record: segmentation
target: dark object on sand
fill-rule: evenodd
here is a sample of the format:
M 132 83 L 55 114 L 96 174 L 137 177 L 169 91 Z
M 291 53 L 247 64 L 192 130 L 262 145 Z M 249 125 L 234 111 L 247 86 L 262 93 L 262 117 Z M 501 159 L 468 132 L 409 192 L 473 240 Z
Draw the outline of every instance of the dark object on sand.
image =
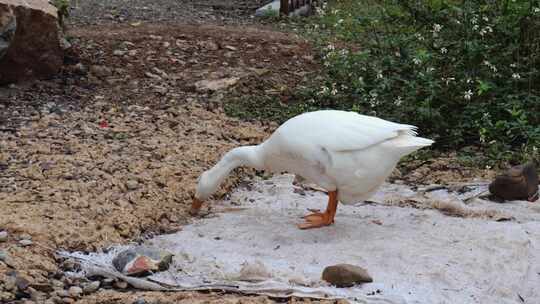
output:
M 113 259 L 112 263 L 117 270 L 127 275 L 142 275 L 157 271 L 167 270 L 172 260 L 173 255 L 171 253 L 150 247 L 139 246 L 134 248 L 125 250 L 121 252 Z
M 322 279 L 338 287 L 350 287 L 356 284 L 373 282 L 373 280 L 367 271 L 367 270 L 361 267 L 349 264 L 336 264 L 338 265 L 329 266 L 325 268 L 322 274 Z
M 489 186 L 489 191 L 498 198 L 505 200 L 527 200 L 532 202 L 538 200 L 538 175 L 535 166 L 531 163 L 526 163 L 528 164 L 515 166 L 511 168 L 502 175 L 497 176 L 493 182 Z

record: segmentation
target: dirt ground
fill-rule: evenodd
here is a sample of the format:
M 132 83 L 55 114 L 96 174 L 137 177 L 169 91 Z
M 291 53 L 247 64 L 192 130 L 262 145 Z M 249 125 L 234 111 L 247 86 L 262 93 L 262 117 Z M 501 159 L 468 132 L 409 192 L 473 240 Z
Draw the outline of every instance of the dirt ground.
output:
M 154 234 L 176 231 L 191 220 L 186 211 L 190 203 L 197 176 L 233 146 L 258 143 L 276 127 L 274 123 L 240 121 L 224 115 L 221 106 L 230 92 L 264 93 L 268 88 L 252 87 L 253 80 L 262 79 L 278 88 L 285 85 L 291 88 L 317 70 L 310 44 L 293 34 L 277 32 L 259 25 L 241 26 L 164 24 L 187 12 L 167 6 L 165 1 L 149 2 L 162 8 L 153 12 L 165 16 L 162 23 L 133 22 L 155 18 L 140 12 L 150 11 L 141 0 L 140 5 L 110 20 L 111 10 L 122 11 L 120 2 L 78 3 L 90 13 L 76 10 L 68 35 L 73 47 L 68 55 L 62 73 L 54 79 L 0 87 L 0 199 L 2 210 L 0 229 L 8 232 L 7 240 L 0 243 L 4 262 L 0 262 L 0 300 L 7 302 L 33 302 L 130 303 L 142 298 L 149 303 L 272 303 L 273 299 L 216 293 L 157 293 L 107 289 L 76 299 L 60 296 L 58 292 L 81 283 L 62 276 L 64 270 L 70 267 L 55 257 L 56 250 L 95 250 L 113 244 L 141 240 Z M 413 169 L 407 175 L 411 182 L 442 182 L 449 180 L 467 180 L 493 173 L 462 169 L 450 158 L 435 160 Z M 258 5 L 239 1 L 230 3 L 241 6 L 237 24 L 251 22 L 246 10 Z M 239 181 L 239 177 L 255 173 L 250 170 L 239 170 L 226 182 L 220 196 Z M 217 89 L 209 89 L 207 84 L 216 81 L 227 85 Z M 16 288 L 8 286 L 14 277 L 18 279 Z M 216 17 L 210 20 L 227 21 Z M 303 300 L 291 299 L 290 303 Z

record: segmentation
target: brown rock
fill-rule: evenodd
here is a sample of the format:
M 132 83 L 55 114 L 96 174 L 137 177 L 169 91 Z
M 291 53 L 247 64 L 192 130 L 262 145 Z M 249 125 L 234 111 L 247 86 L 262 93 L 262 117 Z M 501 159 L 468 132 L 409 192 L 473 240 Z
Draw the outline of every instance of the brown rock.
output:
M 322 279 L 338 287 L 350 287 L 356 284 L 363 283 L 372 282 L 373 280 L 367 271 L 367 270 L 361 267 L 349 264 L 336 264 L 338 265 L 329 266 L 325 268 L 322 275 Z
M 511 168 L 503 174 L 496 177 L 494 181 L 489 186 L 489 191 L 499 198 L 506 200 L 525 200 L 534 201 L 538 199 L 538 175 L 535 166 L 531 163 L 526 163 L 528 164 L 515 166 Z
M 4 55 L 0 60 L 0 84 L 13 82 L 35 78 L 43 78 L 52 76 L 58 72 L 63 62 L 63 50 L 61 46 L 62 35 L 58 21 L 57 10 L 53 5 L 49 4 L 47 0 L 0 0 L 0 20 L 14 20 L 9 17 L 11 11 L 15 16 L 15 32 Z M 0 35 L 2 35 L 2 26 L 0 23 Z

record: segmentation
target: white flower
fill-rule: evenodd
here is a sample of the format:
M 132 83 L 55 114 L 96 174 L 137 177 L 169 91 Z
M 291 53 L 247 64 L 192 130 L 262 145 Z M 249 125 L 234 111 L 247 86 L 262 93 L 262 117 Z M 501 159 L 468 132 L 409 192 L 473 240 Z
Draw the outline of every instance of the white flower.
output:
M 511 65 L 510 63 L 510 67 L 514 68 L 518 66 L 517 65 L 516 63 L 512 63 Z
M 401 96 L 399 96 L 394 100 L 394 103 L 396 106 L 400 106 L 401 105 L 403 101 Z
M 438 24 L 434 24 L 433 27 L 433 32 L 437 33 L 438 32 L 442 29 L 442 25 Z
M 429 73 L 433 72 L 435 69 L 436 68 L 430 67 L 429 68 L 428 67 L 426 71 Z
M 464 99 L 469 100 L 470 100 L 473 94 L 471 90 L 469 90 L 465 92 L 464 95 Z
M 331 44 L 329 44 L 326 48 L 326 49 L 331 51 L 335 50 L 335 46 Z
M 449 51 L 444 47 L 442 48 L 441 48 L 440 52 L 443 54 L 445 54 Z
M 418 65 L 421 64 L 421 60 L 417 58 L 413 58 L 413 60 L 414 64 Z
M 383 77 L 382 71 L 378 71 L 377 76 L 376 75 L 377 79 L 382 79 Z
M 535 13 L 540 13 L 540 8 L 536 7 L 533 9 L 534 14 Z
M 513 79 L 520 79 L 521 78 L 520 74 L 516 73 L 513 73 L 512 76 Z
M 483 16 L 482 19 L 487 22 L 489 21 L 489 18 L 487 16 Z
M 340 19 L 336 22 L 339 24 L 343 23 L 345 21 L 342 19 Z
M 472 24 L 476 24 L 478 20 L 477 17 L 473 17 L 471 20 L 471 22 Z
M 473 28 L 473 30 L 478 30 L 479 26 L 478 25 L 474 25 Z
M 471 83 L 472 81 L 469 77 L 466 81 L 467 84 Z
M 338 92 L 336 88 L 333 88 L 331 92 L 332 95 L 336 95 Z

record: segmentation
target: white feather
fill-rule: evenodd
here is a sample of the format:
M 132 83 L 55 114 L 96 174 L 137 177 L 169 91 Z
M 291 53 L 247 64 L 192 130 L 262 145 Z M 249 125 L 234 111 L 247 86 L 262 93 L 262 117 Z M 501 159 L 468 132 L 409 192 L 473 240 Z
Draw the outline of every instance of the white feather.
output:
M 215 191 L 223 179 L 237 166 L 248 166 L 275 172 L 289 172 L 299 175 L 329 191 L 338 190 L 338 199 L 344 203 L 354 202 L 366 199 L 375 192 L 393 170 L 400 158 L 416 150 L 432 144 L 432 140 L 416 137 L 416 127 L 392 122 L 351 112 L 332 110 L 325 110 L 302 114 L 292 118 L 279 127 L 266 141 L 257 146 L 240 147 L 232 150 L 215 166 L 202 175 L 198 187 L 196 197 L 204 200 Z

